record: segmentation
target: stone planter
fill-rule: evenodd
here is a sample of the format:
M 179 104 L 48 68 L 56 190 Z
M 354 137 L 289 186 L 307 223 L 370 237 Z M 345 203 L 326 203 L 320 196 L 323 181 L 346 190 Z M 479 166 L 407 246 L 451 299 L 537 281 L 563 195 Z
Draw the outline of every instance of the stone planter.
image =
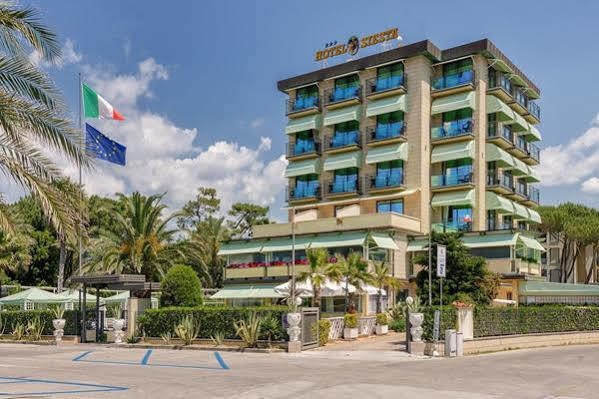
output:
M 287 330 L 290 342 L 299 341 L 301 330 L 299 326 L 301 321 L 302 315 L 298 311 L 293 313 L 288 313 L 286 317 L 287 317 L 287 321 L 289 326 Z
M 344 328 L 343 331 L 343 335 L 344 339 L 357 339 L 359 334 L 359 329 L 357 328 Z
M 412 341 L 416 342 L 420 342 L 423 333 L 423 329 L 421 326 L 424 320 L 424 313 L 409 313 L 409 321 L 411 326 L 410 330 L 411 338 L 412 336 Z
M 377 324 L 375 328 L 376 335 L 386 335 L 388 332 L 388 325 L 381 325 Z
M 55 342 L 61 342 L 64 334 L 65 319 L 55 319 L 52 321 L 54 329 L 54 333 L 53 334 L 55 338 Z
M 114 333 L 114 342 L 118 344 L 122 343 L 124 341 L 122 341 L 124 334 L 123 329 L 125 321 L 124 319 L 114 319 L 112 325 L 113 325 Z

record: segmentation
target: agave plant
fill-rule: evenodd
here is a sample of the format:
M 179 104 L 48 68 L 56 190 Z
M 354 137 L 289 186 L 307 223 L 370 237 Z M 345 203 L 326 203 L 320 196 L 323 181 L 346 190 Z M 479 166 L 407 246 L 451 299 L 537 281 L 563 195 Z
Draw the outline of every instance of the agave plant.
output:
M 248 348 L 253 348 L 257 346 L 258 340 L 260 335 L 261 327 L 261 319 L 256 312 L 252 312 L 250 316 L 247 320 L 242 319 L 234 323 L 234 326 L 236 330 L 236 333 L 242 340 Z
M 169 332 L 163 333 L 161 336 L 162 339 L 165 344 L 170 345 L 172 340 L 172 334 L 169 330 Z
M 26 333 L 28 338 L 32 341 L 37 341 L 41 340 L 43 332 L 45 325 L 38 316 L 27 323 Z
M 184 345 L 191 345 L 194 339 L 196 339 L 199 334 L 200 327 L 199 323 L 195 323 L 192 316 L 187 315 L 175 328 L 175 333 L 184 343 Z
M 51 307 L 51 311 L 54 318 L 55 319 L 63 319 L 64 313 L 65 312 L 64 308 L 60 305 L 55 305 Z
M 216 347 L 221 346 L 224 344 L 225 336 L 223 332 L 221 331 L 217 331 L 211 338 L 212 341 Z
M 13 338 L 18 341 L 20 341 L 24 339 L 26 333 L 26 329 L 24 325 L 21 323 L 17 322 L 17 323 L 13 325 Z

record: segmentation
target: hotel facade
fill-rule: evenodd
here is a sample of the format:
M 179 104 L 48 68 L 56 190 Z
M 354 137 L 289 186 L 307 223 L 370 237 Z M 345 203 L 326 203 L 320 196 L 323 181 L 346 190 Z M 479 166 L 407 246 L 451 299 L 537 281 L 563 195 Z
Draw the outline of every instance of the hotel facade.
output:
M 410 261 L 414 254 L 427 249 L 429 231 L 464 232 L 463 241 L 473 254 L 485 257 L 491 270 L 503 276 L 499 298 L 518 300 L 518 281 L 541 279 L 540 257 L 543 247 L 535 238 L 535 225 L 541 221 L 535 209 L 539 204 L 538 175 L 540 132 L 536 126 L 542 120 L 536 100 L 541 96 L 538 87 L 487 39 L 456 47 L 442 51 L 428 40 L 407 45 L 279 81 L 278 89 L 288 95 L 285 110 L 288 121 L 284 134 L 288 136 L 286 176 L 289 180 L 287 191 L 289 223 L 254 226 L 252 239 L 224 242 L 219 253 L 226 258 L 225 287 L 217 296 L 235 304 L 255 304 L 278 300 L 272 288 L 289 280 L 291 273 L 291 250 L 292 226 L 295 234 L 296 274 L 305 269 L 305 249 L 326 247 L 331 255 L 360 251 L 367 260 L 387 260 L 392 274 L 414 289 L 410 281 L 420 269 Z M 339 311 L 343 299 L 325 298 L 322 311 Z M 373 312 L 374 295 L 363 295 L 359 310 L 365 313 Z M 397 299 L 397 293 L 389 293 L 387 302 L 390 306 Z

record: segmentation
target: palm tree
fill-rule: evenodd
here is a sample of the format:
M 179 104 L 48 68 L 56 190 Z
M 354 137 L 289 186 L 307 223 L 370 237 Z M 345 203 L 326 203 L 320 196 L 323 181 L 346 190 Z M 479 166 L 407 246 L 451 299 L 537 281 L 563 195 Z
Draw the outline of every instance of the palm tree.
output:
M 362 257 L 360 253 L 356 252 L 351 252 L 346 258 L 341 255 L 335 255 L 338 260 L 337 267 L 338 272 L 345 280 L 345 311 L 347 312 L 349 303 L 350 304 L 354 305 L 355 292 L 349 292 L 348 285 L 353 285 L 358 293 L 362 293 L 364 285 L 369 284 L 373 282 L 373 275 L 368 270 L 368 264 Z
M 374 262 L 374 271 L 372 275 L 372 280 L 374 284 L 378 289 L 377 298 L 377 308 L 376 312 L 379 313 L 382 311 L 382 290 L 386 288 L 399 288 L 403 285 L 400 280 L 390 275 L 389 270 L 389 266 L 384 262 Z
M 113 214 L 115 228 L 110 231 L 102 231 L 100 237 L 96 242 L 95 248 L 90 260 L 86 265 L 86 271 L 91 272 L 122 273 L 126 272 L 144 274 L 148 278 L 154 280 L 164 275 L 167 269 L 189 256 L 189 248 L 174 242 L 175 235 L 177 230 L 169 229 L 168 225 L 171 221 L 182 215 L 174 213 L 164 219 L 160 216 L 167 206 L 160 203 L 165 194 L 146 197 L 135 191 L 131 196 L 117 194 L 126 207 L 123 214 L 117 213 Z
M 61 173 L 49 153 L 84 167 L 89 166 L 90 161 L 82 147 L 81 134 L 66 116 L 66 108 L 59 91 L 48 76 L 30 62 L 27 56 L 30 48 L 36 51 L 44 61 L 57 62 L 61 56 L 60 44 L 55 34 L 39 21 L 39 13 L 35 8 L 18 6 L 11 2 L 1 1 L 0 6 L 0 169 L 5 176 L 35 197 L 44 213 L 59 235 L 66 235 L 74 230 L 79 221 L 75 211 L 67 205 L 51 182 L 60 177 Z M 14 232 L 14 224 L 7 213 L 0 209 L 0 230 L 10 233 Z
M 329 255 L 327 250 L 323 248 L 305 250 L 306 252 L 309 267 L 307 271 L 301 272 L 298 276 L 298 281 L 305 281 L 310 280 L 312 285 L 313 292 L 312 305 L 314 307 L 320 308 L 321 302 L 321 293 L 322 287 L 326 282 L 328 280 L 339 280 L 339 272 L 334 266 L 328 263 Z
M 229 238 L 229 232 L 226 226 L 224 217 L 218 218 L 210 216 L 204 220 L 198 222 L 197 230 L 191 234 L 190 240 L 192 245 L 196 246 L 197 250 L 193 252 L 201 254 L 198 259 L 190 259 L 193 266 L 199 274 L 201 278 L 205 277 L 204 286 L 222 287 L 223 276 L 224 259 L 218 255 L 221 243 Z

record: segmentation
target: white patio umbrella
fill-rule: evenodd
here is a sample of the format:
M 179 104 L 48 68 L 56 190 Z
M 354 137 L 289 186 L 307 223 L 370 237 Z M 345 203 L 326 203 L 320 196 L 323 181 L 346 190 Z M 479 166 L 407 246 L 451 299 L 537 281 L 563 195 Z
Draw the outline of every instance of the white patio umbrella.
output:
M 305 281 L 296 281 L 296 292 L 298 292 L 300 297 L 304 298 L 313 297 L 312 286 L 310 280 Z M 275 287 L 274 286 L 274 290 L 277 294 L 282 295 L 285 297 L 291 297 L 291 281 L 286 282 Z
M 345 295 L 345 283 L 326 280 L 321 289 L 321 296 L 325 297 L 340 296 Z M 305 298 L 313 296 L 312 284 L 310 279 L 296 283 L 296 289 L 301 291 L 300 296 Z M 274 288 L 275 292 L 285 296 L 290 296 L 291 284 L 291 280 Z M 349 284 L 348 289 L 349 293 L 357 292 L 355 286 Z

